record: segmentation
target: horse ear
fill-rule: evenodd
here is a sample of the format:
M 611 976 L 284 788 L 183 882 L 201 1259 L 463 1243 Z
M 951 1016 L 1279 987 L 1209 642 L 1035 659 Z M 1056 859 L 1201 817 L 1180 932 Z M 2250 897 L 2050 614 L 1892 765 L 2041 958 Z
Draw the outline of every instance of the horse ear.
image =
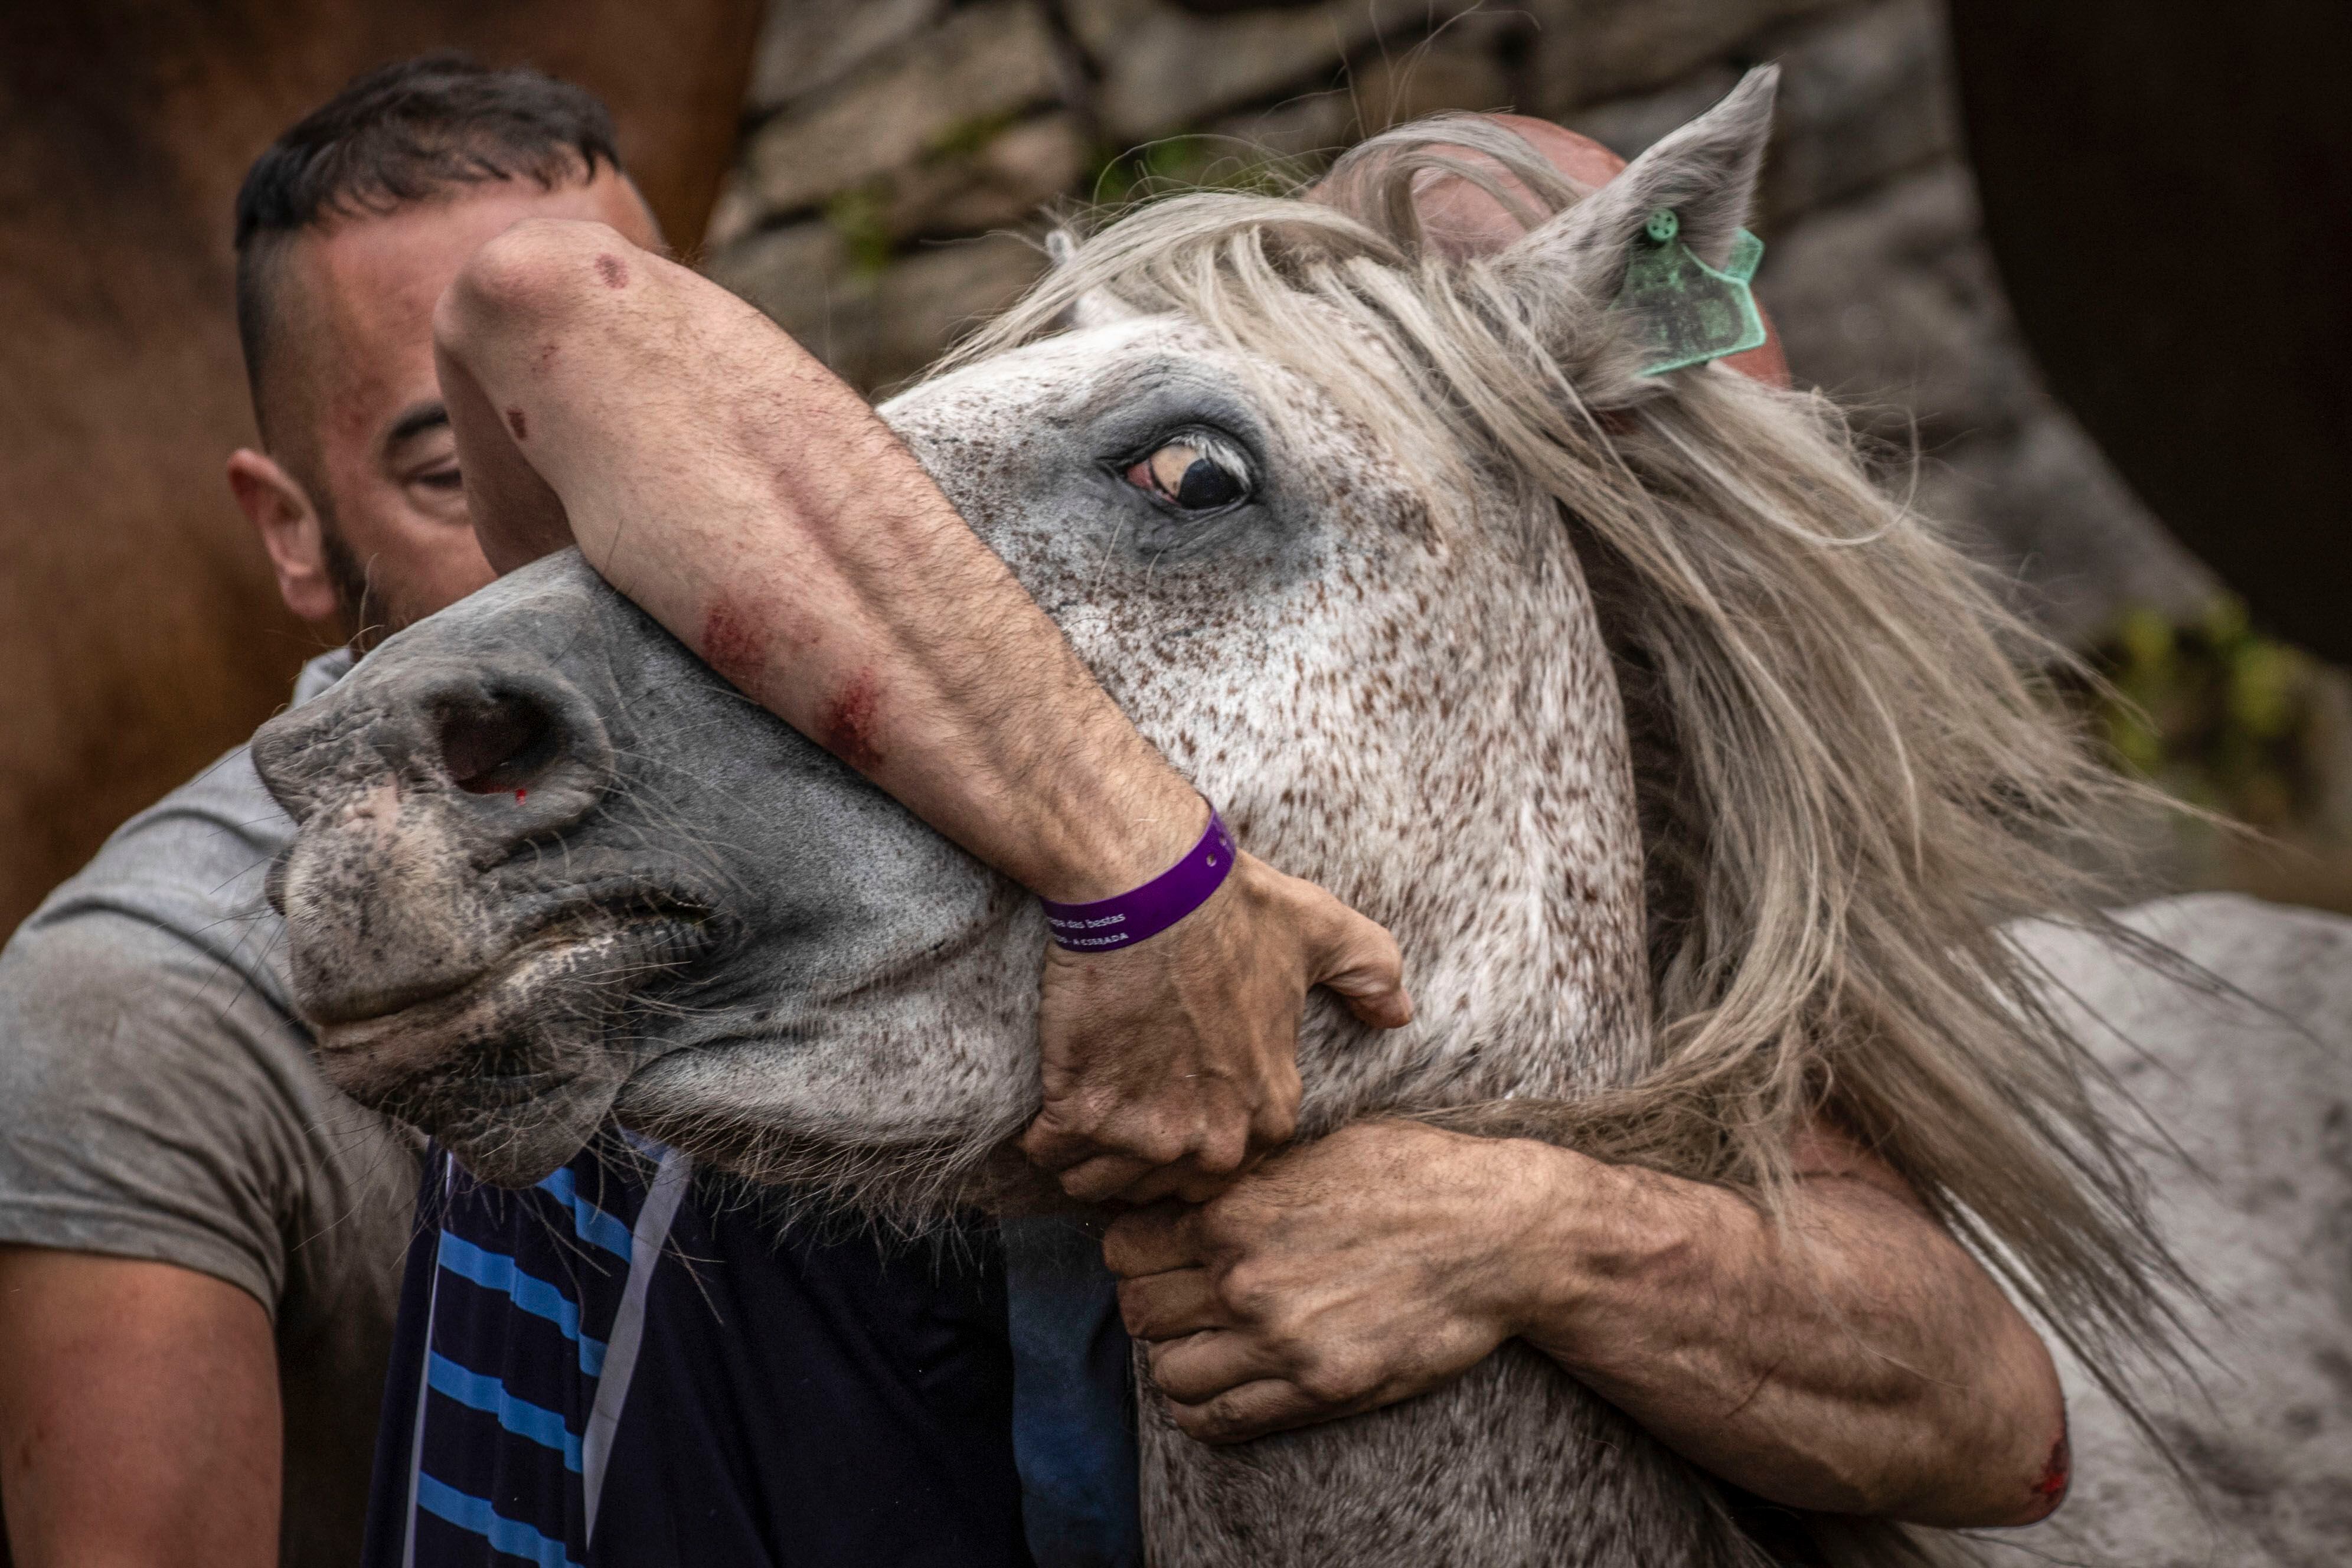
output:
M 1528 283 L 1554 295 L 1564 282 L 1580 300 L 1604 307 L 1616 300 L 1651 216 L 1664 209 L 1676 216 L 1682 243 L 1712 268 L 1725 267 L 1751 208 L 1771 123 L 1780 68 L 1769 64 L 1749 71 L 1727 97 L 1702 115 L 1659 141 L 1605 184 L 1527 235 L 1497 259 L 1511 272 L 1530 274 Z
M 1062 314 L 1061 325 L 1064 331 L 1080 331 L 1133 318 L 1140 313 L 1104 289 L 1097 288 L 1083 291 Z M 1058 226 L 1046 233 L 1045 248 L 1051 266 L 1057 270 L 1071 265 L 1078 254 L 1078 240 L 1069 228 Z

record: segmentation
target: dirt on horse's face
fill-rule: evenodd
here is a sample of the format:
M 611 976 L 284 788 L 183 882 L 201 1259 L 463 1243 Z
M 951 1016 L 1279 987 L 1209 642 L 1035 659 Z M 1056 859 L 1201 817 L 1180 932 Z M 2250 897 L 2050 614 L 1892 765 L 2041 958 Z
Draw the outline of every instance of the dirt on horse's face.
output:
M 302 826 L 274 881 L 289 921 L 296 990 L 331 1076 L 355 1095 L 432 1131 L 487 1178 L 526 1183 L 567 1158 L 607 1115 L 752 1173 L 915 1210 L 970 1186 L 1035 1109 L 1034 990 L 1045 929 L 1030 898 L 925 828 L 837 759 L 752 706 L 568 553 L 538 563 L 389 640 L 330 694 L 266 728 L 254 750 L 265 778 Z M 1484 494 L 1432 500 L 1372 437 L 1300 378 L 1164 316 L 1127 320 L 1049 339 L 933 381 L 885 409 L 887 420 L 1147 734 L 1222 807 L 1247 847 L 1389 922 L 1408 952 L 1423 1022 L 1372 1043 L 1334 1006 L 1312 1007 L 1301 1049 L 1310 1131 L 1398 1097 L 1409 1074 L 1421 1100 L 1555 1093 L 1624 1072 L 1642 989 L 1637 849 L 1616 697 L 1571 548 L 1555 519 Z M 1477 1047 L 1502 1021 L 1581 1047 L 1538 1067 Z

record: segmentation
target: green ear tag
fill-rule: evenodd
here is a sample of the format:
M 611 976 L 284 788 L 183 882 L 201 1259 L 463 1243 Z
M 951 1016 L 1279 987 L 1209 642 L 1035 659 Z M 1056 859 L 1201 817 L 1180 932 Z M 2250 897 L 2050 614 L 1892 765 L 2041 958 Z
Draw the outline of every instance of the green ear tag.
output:
M 1655 375 L 1759 347 L 1769 336 L 1748 285 L 1763 253 L 1762 242 L 1746 229 L 1738 230 L 1724 269 L 1710 268 L 1678 239 L 1679 221 L 1673 210 L 1662 208 L 1652 213 L 1628 262 L 1624 280 L 1613 307 L 1634 314 L 1654 355 L 1640 374 Z

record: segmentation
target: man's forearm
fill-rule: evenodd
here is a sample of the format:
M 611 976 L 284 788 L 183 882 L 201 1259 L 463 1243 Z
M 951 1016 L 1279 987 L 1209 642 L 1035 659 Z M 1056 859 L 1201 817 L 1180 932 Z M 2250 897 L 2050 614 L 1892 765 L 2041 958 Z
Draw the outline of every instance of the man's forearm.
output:
M 681 268 L 583 226 L 518 230 L 487 248 L 444 301 L 438 343 L 478 527 L 502 569 L 546 546 L 552 507 L 601 573 L 746 692 L 861 770 L 948 837 L 1044 896 L 1077 902 L 1123 891 L 1165 868 L 1200 833 L 1206 813 L 1190 788 L 1131 727 L 1034 603 L 863 401 L 750 307 Z M 520 536 L 505 561 L 496 552 L 502 530 Z
M 1747 1489 L 1789 1505 L 1949 1524 L 2025 1522 L 2054 1508 L 2066 1482 L 2063 1399 L 2042 1342 L 1982 1268 L 1913 1203 L 1858 1176 L 1821 1173 L 1803 1178 L 1784 1232 L 1735 1194 L 1638 1169 L 1601 1166 L 1561 1150 L 1528 1154 L 1553 1165 L 1559 1190 L 1579 1194 L 1525 1249 L 1520 1333 L 1680 1453 Z

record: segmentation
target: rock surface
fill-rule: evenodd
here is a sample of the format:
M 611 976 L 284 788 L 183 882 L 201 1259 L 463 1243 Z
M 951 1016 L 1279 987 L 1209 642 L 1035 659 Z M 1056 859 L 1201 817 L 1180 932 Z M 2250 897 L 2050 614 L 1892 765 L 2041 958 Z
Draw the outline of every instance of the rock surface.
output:
M 872 389 L 915 374 L 973 317 L 1003 303 L 1035 273 L 1034 254 L 1006 239 L 942 244 L 1025 229 L 1047 203 L 1233 179 L 1270 154 L 1301 174 L 1367 132 L 1437 110 L 1514 108 L 1562 119 L 1630 154 L 1706 106 L 1758 59 L 1783 64 L 1780 121 L 1758 224 L 1769 243 L 1761 286 L 1799 375 L 1853 403 L 1864 427 L 1890 444 L 1889 468 L 2019 589 L 2053 634 L 2080 642 L 2137 604 L 2185 615 L 2209 600 L 2216 584 L 2165 534 L 2042 388 L 1993 276 L 1960 153 L 1941 0 L 1532 0 L 1504 10 L 1457 0 L 1352 0 L 1203 13 L 1159 0 L 777 0 L 757 66 L 741 160 L 706 243 L 707 264 L 859 384 Z
M 941 150 L 1024 110 L 1059 97 L 1063 68 L 1045 13 L 1033 0 L 992 0 L 949 15 L 935 27 L 919 28 L 896 47 L 884 50 L 848 79 L 791 104 L 751 136 L 743 148 L 741 177 L 763 209 L 784 215 L 805 209 Z
M 2074 1493 L 2053 1520 L 2028 1531 L 1988 1532 L 1985 1561 L 2001 1566 L 2063 1563 L 2093 1568 L 2303 1568 L 2352 1561 L 2352 920 L 2227 895 L 2202 895 L 2147 905 L 2125 917 L 2129 927 L 2167 943 L 2238 995 L 2158 980 L 2077 933 L 2026 927 L 2025 942 L 2081 1000 L 2068 1012 L 2121 1092 L 2115 1101 L 2127 1129 L 2136 1117 L 2156 1221 L 2210 1307 L 2177 1293 L 2173 1302 L 2203 1350 L 2189 1361 L 2195 1383 L 2147 1373 L 2134 1384 L 2154 1426 L 2181 1462 L 2192 1487 L 2185 1490 L 2117 1405 L 2064 1357 L 2074 1463 Z

